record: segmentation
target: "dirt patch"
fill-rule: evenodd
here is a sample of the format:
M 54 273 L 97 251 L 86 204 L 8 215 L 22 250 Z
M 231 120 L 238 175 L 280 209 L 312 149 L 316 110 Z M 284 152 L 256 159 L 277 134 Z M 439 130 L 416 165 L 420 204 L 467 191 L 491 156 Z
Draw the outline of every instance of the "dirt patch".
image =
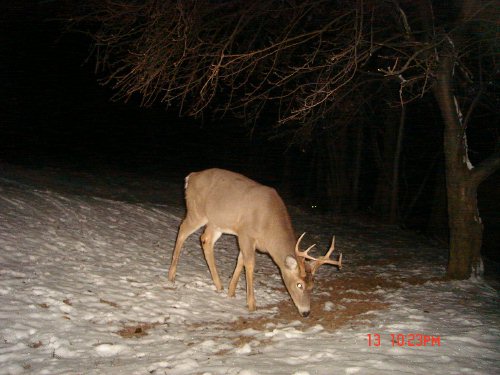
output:
M 129 326 L 127 326 L 117 332 L 121 337 L 126 338 L 138 338 L 148 335 L 147 331 L 161 324 L 159 323 L 136 323 L 136 324 Z
M 207 325 L 206 323 L 197 323 L 189 325 L 186 329 L 195 331 L 201 329 L 239 332 L 249 329 L 261 331 L 270 330 L 282 326 L 287 326 L 294 322 L 300 321 L 300 329 L 307 329 L 320 324 L 326 331 L 334 331 L 345 325 L 355 326 L 361 324 L 366 325 L 374 312 L 386 309 L 390 305 L 381 299 L 379 290 L 396 289 L 408 284 L 419 285 L 429 281 L 441 281 L 441 278 L 426 279 L 412 276 L 388 278 L 366 275 L 337 278 L 334 283 L 324 280 L 317 280 L 312 296 L 310 317 L 301 318 L 291 300 L 287 298 L 277 305 L 278 313 L 272 316 L 240 317 L 237 321 L 225 323 L 219 322 Z M 126 326 L 117 332 L 122 338 L 138 338 L 146 336 L 149 330 L 156 327 L 162 323 L 146 323 L 138 322 Z M 232 339 L 232 347 L 242 347 L 256 339 L 253 335 L 244 335 L 240 334 Z M 117 305 L 112 302 L 101 300 L 100 302 L 112 305 Z M 224 350 L 215 354 L 222 355 L 231 350 Z M 284 287 L 279 289 L 283 294 L 287 293 Z M 267 342 L 260 340 L 260 344 L 267 344 Z M 265 306 L 267 308 L 276 306 Z
M 381 300 L 376 292 L 379 288 L 396 288 L 401 286 L 399 282 L 381 278 L 358 277 L 338 278 L 333 287 L 331 282 L 320 281 L 316 283 L 311 302 L 311 312 L 308 318 L 301 318 L 291 300 L 287 299 L 277 305 L 279 312 L 274 316 L 242 317 L 235 321 L 228 323 L 215 323 L 212 329 L 232 331 L 238 333 L 247 329 L 253 329 L 259 331 L 266 331 L 296 323 L 300 321 L 299 329 L 307 329 L 320 324 L 325 330 L 332 331 L 346 325 L 365 324 L 370 317 L 370 312 L 386 309 L 389 305 Z M 254 335 L 248 335 L 240 334 L 232 339 L 232 347 L 241 347 L 255 340 Z M 259 345 L 266 345 L 270 343 L 271 339 L 259 340 Z M 216 355 L 224 355 L 234 349 L 226 349 L 216 353 Z M 207 325 L 193 325 L 189 328 L 198 329 Z M 281 292 L 285 294 L 286 290 L 282 287 Z
M 237 332 L 247 329 L 264 330 L 280 325 L 285 325 L 300 319 L 302 327 L 309 328 L 319 324 L 323 326 L 325 330 L 333 331 L 348 324 L 354 326 L 361 323 L 365 324 L 370 317 L 370 313 L 388 308 L 389 304 L 382 301 L 378 292 L 381 289 L 395 289 L 400 288 L 406 283 L 414 285 L 419 285 L 429 281 L 441 281 L 437 278 L 425 279 L 416 277 L 398 278 L 391 279 L 366 275 L 367 276 L 356 276 L 336 279 L 333 285 L 331 281 L 317 280 L 311 302 L 311 312 L 309 318 L 301 318 L 291 300 L 287 299 L 278 304 L 279 313 L 274 316 L 251 318 L 241 318 L 224 326 L 223 328 Z M 242 336 L 240 345 L 246 344 L 245 337 Z M 281 292 L 286 293 L 284 287 Z
M 378 296 L 373 293 L 378 287 L 393 288 L 398 285 L 394 282 L 386 282 L 381 279 L 366 279 L 357 277 L 336 280 L 335 288 L 325 283 L 320 282 L 316 284 L 311 303 L 311 312 L 309 318 L 301 318 L 291 300 L 285 300 L 277 305 L 279 312 L 275 317 L 241 318 L 230 324 L 227 328 L 234 331 L 239 331 L 250 328 L 258 330 L 262 330 L 277 325 L 286 325 L 293 321 L 300 320 L 303 326 L 307 328 L 320 324 L 327 330 L 334 330 L 346 324 L 355 324 L 364 315 L 370 312 L 387 308 L 388 304 L 381 301 Z M 287 292 L 283 288 L 283 293 Z

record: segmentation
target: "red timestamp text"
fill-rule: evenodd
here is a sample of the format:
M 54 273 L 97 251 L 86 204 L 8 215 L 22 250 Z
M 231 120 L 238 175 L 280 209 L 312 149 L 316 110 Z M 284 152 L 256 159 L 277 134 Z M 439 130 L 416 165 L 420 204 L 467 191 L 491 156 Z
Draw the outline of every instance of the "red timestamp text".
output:
M 437 346 L 441 346 L 441 337 L 439 336 L 427 335 L 419 333 L 401 334 L 396 334 L 390 333 L 390 342 L 392 347 L 416 347 Z M 367 333 L 368 342 L 368 346 L 380 347 L 382 344 L 381 335 L 376 333 Z

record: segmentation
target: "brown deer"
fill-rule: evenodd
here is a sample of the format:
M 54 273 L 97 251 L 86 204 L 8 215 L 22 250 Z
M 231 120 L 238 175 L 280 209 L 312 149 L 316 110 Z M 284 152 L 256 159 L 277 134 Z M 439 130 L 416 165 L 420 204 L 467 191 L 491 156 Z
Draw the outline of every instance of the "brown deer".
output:
M 174 281 L 181 249 L 186 238 L 201 227 L 207 225 L 201 237 L 202 248 L 214 283 L 218 292 L 223 289 L 215 264 L 214 253 L 214 244 L 223 233 L 237 236 L 240 250 L 236 267 L 229 285 L 228 295 L 234 297 L 237 284 L 243 268 L 245 266 L 247 291 L 247 304 L 250 312 L 256 309 L 253 285 L 253 279 L 256 249 L 269 253 L 279 268 L 285 285 L 295 305 L 302 316 L 307 317 L 310 311 L 310 294 L 313 287 L 313 276 L 320 265 L 325 263 L 335 265 L 341 268 L 341 253 L 338 262 L 329 258 L 334 249 L 334 238 L 326 255 L 317 259 L 307 254 L 314 245 L 303 251 L 299 251 L 299 245 L 304 234 L 296 241 L 290 218 L 284 203 L 276 191 L 272 188 L 260 184 L 240 174 L 220 169 L 208 169 L 203 171 L 190 173 L 185 180 L 185 194 L 187 213 L 179 229 L 168 277 L 170 281 Z

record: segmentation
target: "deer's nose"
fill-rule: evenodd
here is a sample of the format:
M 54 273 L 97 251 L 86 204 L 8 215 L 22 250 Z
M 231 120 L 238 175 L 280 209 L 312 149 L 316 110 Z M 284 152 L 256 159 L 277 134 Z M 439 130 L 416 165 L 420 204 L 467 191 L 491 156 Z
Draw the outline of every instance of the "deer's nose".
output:
M 308 317 L 310 313 L 310 311 L 305 311 L 301 313 L 302 317 Z

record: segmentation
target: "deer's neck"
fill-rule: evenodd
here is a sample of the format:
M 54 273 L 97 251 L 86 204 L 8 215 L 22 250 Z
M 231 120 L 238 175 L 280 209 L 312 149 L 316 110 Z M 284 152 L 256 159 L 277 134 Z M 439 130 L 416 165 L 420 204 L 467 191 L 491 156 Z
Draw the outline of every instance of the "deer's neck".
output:
M 295 256 L 294 248 L 295 246 L 295 236 L 293 230 L 291 227 L 287 228 L 283 228 L 279 231 L 278 231 L 266 241 L 265 247 L 269 254 L 280 269 L 285 266 L 285 260 L 287 256 Z

